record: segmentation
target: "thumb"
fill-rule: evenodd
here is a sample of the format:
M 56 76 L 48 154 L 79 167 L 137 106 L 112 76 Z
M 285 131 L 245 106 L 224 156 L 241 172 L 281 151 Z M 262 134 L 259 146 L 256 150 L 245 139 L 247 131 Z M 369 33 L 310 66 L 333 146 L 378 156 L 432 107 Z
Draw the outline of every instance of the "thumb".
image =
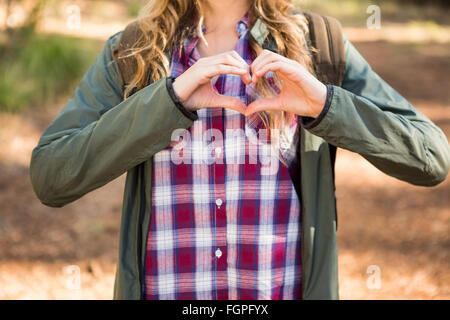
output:
M 245 115 L 248 116 L 254 113 L 264 111 L 271 110 L 275 110 L 279 109 L 279 98 L 277 97 L 271 97 L 273 98 L 268 98 L 260 99 L 256 100 L 249 104 L 245 111 Z
M 246 106 L 241 100 L 236 97 L 223 95 L 221 94 L 215 94 L 215 96 L 211 105 L 211 107 L 215 107 L 228 108 L 239 112 L 243 114 L 244 114 L 246 107 Z

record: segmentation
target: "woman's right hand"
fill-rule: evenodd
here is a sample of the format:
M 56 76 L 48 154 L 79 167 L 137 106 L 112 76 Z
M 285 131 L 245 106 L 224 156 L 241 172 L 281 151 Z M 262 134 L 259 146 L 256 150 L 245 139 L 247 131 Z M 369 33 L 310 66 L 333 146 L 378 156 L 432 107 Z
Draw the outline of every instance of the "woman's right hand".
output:
M 251 84 L 250 68 L 243 58 L 234 50 L 209 57 L 201 58 L 181 75 L 174 80 L 173 87 L 175 92 L 187 109 L 193 111 L 209 107 L 214 107 L 229 108 L 244 113 L 246 106 L 239 98 L 220 94 L 214 89 L 211 81 L 213 77 L 223 74 L 230 74 L 239 75 L 246 84 Z

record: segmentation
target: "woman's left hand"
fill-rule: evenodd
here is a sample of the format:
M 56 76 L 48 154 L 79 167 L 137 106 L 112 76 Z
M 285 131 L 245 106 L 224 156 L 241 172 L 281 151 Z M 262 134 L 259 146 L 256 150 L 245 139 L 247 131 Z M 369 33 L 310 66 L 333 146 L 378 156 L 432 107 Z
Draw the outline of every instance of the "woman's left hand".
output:
M 268 50 L 263 50 L 253 62 L 251 66 L 252 78 L 252 82 L 255 83 L 269 71 L 274 71 L 283 82 L 282 87 L 279 95 L 275 97 L 259 99 L 254 101 L 246 107 L 245 115 L 247 116 L 256 112 L 271 110 L 278 110 L 296 114 L 298 115 L 316 118 L 320 113 L 325 105 L 327 94 L 327 89 L 325 85 L 317 79 L 300 63 Z

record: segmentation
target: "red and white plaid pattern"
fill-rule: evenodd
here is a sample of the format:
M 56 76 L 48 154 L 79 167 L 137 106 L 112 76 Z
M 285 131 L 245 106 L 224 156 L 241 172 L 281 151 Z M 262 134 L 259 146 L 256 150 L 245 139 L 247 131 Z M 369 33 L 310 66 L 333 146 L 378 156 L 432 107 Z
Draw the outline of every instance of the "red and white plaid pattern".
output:
M 198 110 L 199 119 L 187 130 L 174 133 L 174 143 L 153 157 L 153 188 L 152 215 L 148 235 L 145 274 L 145 299 L 301 299 L 301 287 L 300 203 L 287 168 L 274 153 L 270 158 L 268 143 L 263 141 L 264 133 L 262 124 L 258 117 L 247 118 L 232 109 L 209 108 Z M 237 75 L 221 75 L 216 80 L 214 86 L 219 93 L 238 97 L 248 104 L 256 98 L 253 88 L 244 84 Z M 200 38 L 186 39 L 181 59 L 174 51 L 170 74 L 176 78 L 200 58 L 196 45 Z M 248 13 L 235 25 L 239 38 L 235 49 L 250 65 L 254 58 L 249 46 Z M 295 138 L 296 122 L 292 122 L 290 138 L 282 145 L 281 154 L 288 165 L 296 161 L 291 151 L 295 149 Z

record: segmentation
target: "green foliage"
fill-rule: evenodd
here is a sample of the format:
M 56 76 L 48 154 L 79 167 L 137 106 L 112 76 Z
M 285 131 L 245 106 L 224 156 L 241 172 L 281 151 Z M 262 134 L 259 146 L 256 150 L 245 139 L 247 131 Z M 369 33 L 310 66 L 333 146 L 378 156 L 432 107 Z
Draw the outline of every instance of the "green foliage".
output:
M 16 48 L 10 48 L 0 47 L 0 83 L 0 109 L 8 111 L 18 111 L 30 106 L 36 107 L 54 100 L 60 95 L 68 93 L 75 85 L 95 58 L 96 52 L 96 47 L 91 41 L 74 39 L 62 36 L 52 35 L 35 35 Z
M 41 18 L 41 13 L 45 5 L 50 0 L 36 0 L 29 11 L 23 25 L 8 28 L 0 34 L 0 110 L 15 112 L 30 106 L 36 107 L 56 99 L 57 97 L 70 91 L 79 80 L 95 57 L 96 49 L 92 41 L 72 39 L 64 36 L 36 34 L 35 30 Z M 7 0 L 6 15 L 10 13 L 10 9 L 13 4 L 21 4 L 23 0 Z
M 144 1 L 140 0 L 131 0 L 126 3 L 126 7 L 128 12 L 128 15 L 132 17 L 137 17 L 140 11 L 143 6 Z

